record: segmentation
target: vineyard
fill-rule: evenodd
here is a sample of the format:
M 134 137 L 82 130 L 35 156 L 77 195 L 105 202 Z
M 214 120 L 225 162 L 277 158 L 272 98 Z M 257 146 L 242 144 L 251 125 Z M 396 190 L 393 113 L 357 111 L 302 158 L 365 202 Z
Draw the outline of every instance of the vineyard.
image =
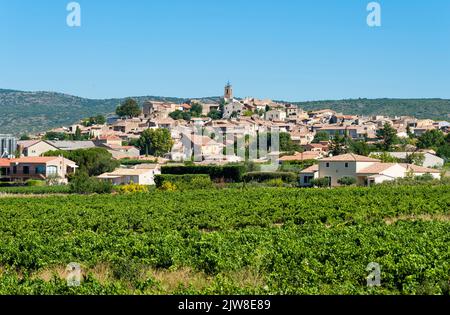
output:
M 81 196 L 75 195 L 0 197 L 0 294 L 439 294 L 450 295 L 450 186 L 382 187 L 369 188 L 305 189 L 270 188 L 214 189 L 169 192 L 156 190 L 147 193 Z M 84 278 L 80 286 L 67 286 L 65 267 L 72 262 L 80 264 Z M 381 269 L 381 286 L 367 287 L 368 263 L 378 263 Z

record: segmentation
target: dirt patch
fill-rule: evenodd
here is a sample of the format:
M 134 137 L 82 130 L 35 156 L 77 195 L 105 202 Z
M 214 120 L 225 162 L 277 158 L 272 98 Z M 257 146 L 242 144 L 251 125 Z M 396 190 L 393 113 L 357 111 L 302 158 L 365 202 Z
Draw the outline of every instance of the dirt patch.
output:
M 422 214 L 420 215 L 402 215 L 395 217 L 390 217 L 384 218 L 385 223 L 389 225 L 396 223 L 398 221 L 432 221 L 449 222 L 450 220 L 450 214 Z

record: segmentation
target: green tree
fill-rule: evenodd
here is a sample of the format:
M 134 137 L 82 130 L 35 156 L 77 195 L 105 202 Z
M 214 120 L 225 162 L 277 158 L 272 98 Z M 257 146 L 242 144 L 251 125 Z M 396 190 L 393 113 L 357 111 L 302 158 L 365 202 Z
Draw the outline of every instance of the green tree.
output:
M 356 179 L 353 177 L 343 177 L 338 180 L 338 182 L 339 184 L 345 186 L 351 186 L 355 184 L 356 184 Z
M 247 117 L 251 117 L 254 113 L 250 110 L 246 110 L 245 112 L 244 110 L 243 116 Z
M 111 172 L 121 164 L 119 162 L 113 159 L 111 153 L 104 148 L 90 148 L 88 149 L 82 149 L 71 151 L 67 151 L 59 150 L 46 152 L 43 156 L 62 156 L 66 158 L 75 162 L 79 166 L 78 172 L 85 172 L 89 176 L 97 176 L 102 174 L 106 172 Z
M 425 158 L 424 154 L 420 153 L 410 153 L 412 154 L 407 154 L 405 159 L 405 163 L 412 164 L 420 166 L 423 166 L 424 160 L 425 162 Z
M 218 120 L 222 118 L 222 116 L 221 112 L 215 109 L 213 109 L 208 113 L 208 117 L 209 117 L 214 120 Z
M 313 143 L 318 143 L 322 141 L 329 141 L 329 134 L 327 132 L 323 131 L 320 131 L 316 133 L 312 142 Z
M 407 134 L 410 139 L 413 139 L 414 138 L 414 134 L 413 134 L 409 125 L 408 125 L 406 129 Z
M 141 109 L 138 104 L 134 99 L 130 98 L 127 98 L 122 104 L 117 107 L 116 112 L 117 115 L 122 118 L 127 117 L 125 118 L 130 118 L 139 116 L 141 113 Z
M 177 110 L 175 111 L 170 113 L 169 116 L 170 117 L 175 120 L 182 120 L 183 118 L 183 111 Z
M 80 141 L 78 140 L 82 140 L 81 128 L 80 130 L 79 126 L 77 126 L 76 129 L 75 133 L 73 137 L 73 140 Z
M 157 156 L 162 156 L 167 153 L 171 150 L 174 143 L 171 137 L 169 130 L 161 128 L 157 129 L 148 129 L 143 132 L 138 142 L 138 146 L 141 150 L 141 152 L 147 155 L 149 154 Z
M 448 143 L 446 143 L 438 148 L 437 152 L 436 152 L 438 156 L 448 161 L 450 160 L 450 144 Z
M 431 130 L 428 130 L 418 138 L 417 147 L 422 149 L 431 148 L 436 149 L 445 144 L 446 141 L 445 136 L 442 131 L 435 129 Z
M 349 142 L 349 152 L 360 155 L 367 156 L 368 156 L 370 152 L 370 148 L 368 144 L 364 141 L 363 140 L 359 140 L 353 141 L 353 140 Z
M 57 132 L 49 131 L 44 135 L 43 140 L 68 140 L 69 138 L 69 136 L 65 133 L 61 132 Z
M 22 136 L 21 134 L 20 140 L 22 141 L 27 140 L 31 140 L 31 137 L 27 134 L 23 134 Z
M 342 136 L 337 133 L 335 135 L 330 142 L 329 149 L 330 149 L 330 153 L 334 155 L 334 156 L 344 154 L 349 152 L 349 145 L 348 147 L 349 141 L 349 139 L 346 134 Z
M 380 152 L 382 153 L 374 154 L 369 155 L 373 158 L 381 160 L 381 162 L 386 163 L 397 163 L 401 161 L 398 158 L 394 157 L 387 152 Z
M 87 127 L 92 126 L 97 124 L 102 125 L 106 123 L 106 118 L 102 115 L 98 115 L 96 116 L 90 117 L 83 120 L 82 123 L 85 127 Z
M 381 140 L 380 144 L 380 148 L 385 151 L 389 151 L 392 150 L 393 146 L 399 142 L 396 129 L 392 127 L 389 123 L 385 123 L 383 128 L 378 130 L 377 133 L 377 138 Z
M 203 109 L 202 105 L 198 103 L 194 103 L 190 105 L 192 106 L 191 107 L 190 111 L 189 111 L 192 117 L 200 117 L 202 113 Z

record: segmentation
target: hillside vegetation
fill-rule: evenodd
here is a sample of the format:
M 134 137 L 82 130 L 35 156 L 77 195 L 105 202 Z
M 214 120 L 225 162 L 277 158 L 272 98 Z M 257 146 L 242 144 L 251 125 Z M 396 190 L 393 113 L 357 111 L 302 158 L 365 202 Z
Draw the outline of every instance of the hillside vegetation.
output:
M 0 200 L 0 294 L 295 294 L 449 294 L 450 268 L 450 186 L 418 186 L 414 187 L 389 187 L 326 189 L 297 189 L 271 188 L 200 190 L 180 192 L 153 192 L 122 195 L 27 197 Z M 85 281 L 78 287 L 67 287 L 64 268 L 71 262 L 81 264 Z M 381 269 L 381 286 L 369 288 L 366 283 L 368 263 L 378 263 Z
M 82 98 L 61 93 L 47 92 L 27 92 L 7 90 L 0 90 L 0 133 L 10 133 L 18 135 L 24 133 L 33 133 L 41 131 L 46 131 L 52 128 L 71 125 L 84 118 L 102 114 L 106 115 L 114 113 L 116 107 L 125 99 L 110 99 L 98 100 Z M 183 99 L 146 96 L 134 98 L 141 104 L 147 100 L 182 102 Z
M 295 103 L 305 110 L 330 109 L 350 115 L 376 115 L 399 116 L 413 116 L 421 119 L 448 120 L 450 117 L 450 100 L 442 99 L 351 99 L 347 100 L 340 100 L 336 101 L 332 100 Z
M 60 93 L 50 92 L 28 92 L 0 89 L 0 133 L 10 133 L 18 135 L 24 133 L 33 133 L 48 130 L 52 128 L 70 125 L 84 118 L 101 114 L 106 115 L 114 113 L 116 107 L 125 99 L 88 99 Z M 354 100 L 307 102 L 295 103 L 306 110 L 321 109 L 329 108 L 347 114 L 370 115 L 380 114 L 389 115 L 411 115 L 419 118 L 448 119 L 450 111 L 450 100 L 432 99 L 379 99 L 373 100 L 360 99 Z M 133 98 L 141 105 L 148 100 L 182 103 L 187 99 L 173 97 L 142 96 Z M 212 97 L 208 98 L 198 98 L 205 102 L 220 102 L 220 97 Z

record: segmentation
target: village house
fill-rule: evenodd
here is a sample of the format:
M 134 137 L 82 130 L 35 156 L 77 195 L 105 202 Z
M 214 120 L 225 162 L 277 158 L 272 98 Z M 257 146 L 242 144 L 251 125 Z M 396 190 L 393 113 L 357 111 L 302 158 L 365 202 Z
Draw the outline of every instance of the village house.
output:
M 287 116 L 286 111 L 280 110 L 270 110 L 265 113 L 265 119 L 271 121 L 285 121 Z
M 155 185 L 154 179 L 156 175 L 161 173 L 159 165 L 153 164 L 155 165 L 146 165 L 145 167 L 142 165 L 138 167 L 132 168 L 118 168 L 112 172 L 104 173 L 97 177 L 98 179 L 111 182 L 114 185 L 124 185 L 128 184 L 149 185 Z
M 320 160 L 318 165 L 314 165 L 304 170 L 300 174 L 300 186 L 311 186 L 311 179 L 322 178 L 328 178 L 331 187 L 340 186 L 338 181 L 342 178 L 347 177 L 354 178 L 359 186 L 368 186 L 405 177 L 409 174 L 416 176 L 430 174 L 433 178 L 440 179 L 440 171 L 438 170 L 418 166 L 410 164 L 396 163 L 381 163 L 380 160 L 354 154 L 346 154 L 337 156 L 325 158 Z
M 64 184 L 68 183 L 67 176 L 74 173 L 78 167 L 75 162 L 62 157 L 24 157 L 8 160 L 1 160 L 0 167 L 4 170 L 1 172 L 5 174 L 2 176 L 10 181 L 25 181 L 30 179 L 41 180 L 53 179 L 59 183 Z
M 95 146 L 102 146 L 106 145 L 107 146 L 111 145 L 120 146 L 122 145 L 122 140 L 120 137 L 113 135 L 106 135 L 95 139 L 94 142 Z
M 243 112 L 245 109 L 245 105 L 237 101 L 234 100 L 229 103 L 225 104 L 224 108 L 223 117 L 224 119 L 228 119 L 232 117 L 234 115 L 236 115 L 236 117 L 240 117 Z
M 418 154 L 423 155 L 424 159 L 422 166 L 431 168 L 436 167 L 442 167 L 444 164 L 444 159 L 441 158 L 429 152 L 423 152 L 417 151 L 419 152 L 384 152 L 390 156 L 401 160 L 406 160 L 408 156 L 409 155 L 414 154 Z M 373 152 L 372 155 L 377 155 L 382 154 L 382 152 Z
M 281 157 L 277 160 L 281 163 L 284 162 L 301 162 L 311 160 L 317 160 L 321 158 L 322 158 L 322 154 L 320 152 L 306 151 L 304 152 L 298 152 L 293 155 L 289 155 Z
M 96 146 L 94 142 L 89 140 L 83 141 L 69 141 L 65 140 L 61 141 L 50 141 L 49 139 L 48 143 L 59 150 L 67 151 L 71 151 L 83 149 L 95 148 Z
M 47 141 L 43 140 L 22 140 L 24 141 L 19 141 L 17 142 L 18 150 L 20 154 L 20 156 L 27 157 L 37 157 L 49 151 L 54 151 L 59 149 Z
M 345 126 L 331 125 L 323 126 L 319 125 L 314 127 L 317 133 L 318 132 L 326 132 L 330 138 L 334 138 L 337 133 L 340 137 L 346 135 L 353 139 L 364 139 L 364 138 L 366 134 L 365 130 L 359 126 Z

